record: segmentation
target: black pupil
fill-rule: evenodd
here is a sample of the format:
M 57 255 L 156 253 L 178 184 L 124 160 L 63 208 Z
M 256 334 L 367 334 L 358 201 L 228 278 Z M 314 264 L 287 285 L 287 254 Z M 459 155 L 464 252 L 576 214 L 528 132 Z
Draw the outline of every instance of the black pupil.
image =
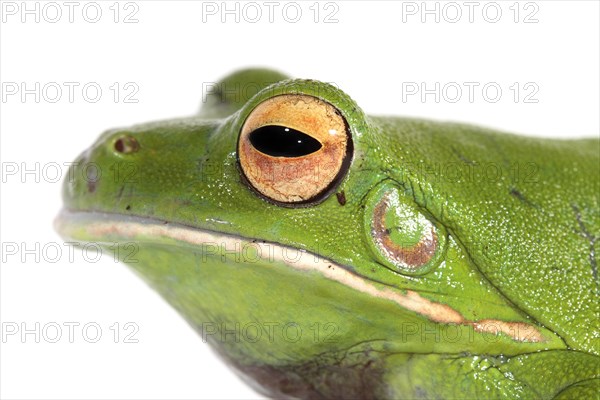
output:
M 249 139 L 252 145 L 259 151 L 265 154 L 275 157 L 301 157 L 310 154 L 319 150 L 322 146 L 320 142 L 309 135 L 291 128 L 277 125 L 269 125 L 258 128 L 249 135 Z

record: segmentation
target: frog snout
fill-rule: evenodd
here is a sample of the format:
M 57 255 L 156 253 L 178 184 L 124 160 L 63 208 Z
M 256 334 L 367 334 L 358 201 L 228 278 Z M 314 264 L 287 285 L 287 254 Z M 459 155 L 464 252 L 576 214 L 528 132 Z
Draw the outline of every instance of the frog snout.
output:
M 63 200 L 67 206 L 77 208 L 83 199 L 89 199 L 97 193 L 99 185 L 104 181 L 117 182 L 128 173 L 127 167 L 131 162 L 131 155 L 141 150 L 139 143 L 134 135 L 122 132 L 108 131 L 101 136 L 96 143 L 84 152 L 71 163 L 63 184 Z

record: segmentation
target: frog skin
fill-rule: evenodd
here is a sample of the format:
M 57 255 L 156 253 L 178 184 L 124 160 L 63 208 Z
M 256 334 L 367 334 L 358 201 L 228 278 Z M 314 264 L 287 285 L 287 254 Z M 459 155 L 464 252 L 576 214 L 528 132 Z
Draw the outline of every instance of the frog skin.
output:
M 246 69 L 226 76 L 205 98 L 198 115 L 107 131 L 74 162 L 63 189 L 64 207 L 54 225 L 63 238 L 99 243 L 107 248 L 119 243 L 119 257 L 167 300 L 244 380 L 263 395 L 279 398 L 461 398 L 553 399 L 597 397 L 600 389 L 598 260 L 600 229 L 600 141 L 596 138 L 561 140 L 520 136 L 468 125 L 407 118 L 367 116 L 351 98 L 334 85 L 312 80 L 292 79 L 272 70 Z

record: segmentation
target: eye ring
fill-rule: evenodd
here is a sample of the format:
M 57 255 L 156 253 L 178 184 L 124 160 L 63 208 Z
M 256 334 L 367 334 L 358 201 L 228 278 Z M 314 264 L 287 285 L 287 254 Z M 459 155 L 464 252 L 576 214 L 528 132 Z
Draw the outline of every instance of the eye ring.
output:
M 243 181 L 256 193 L 265 200 L 281 206 L 294 207 L 310 206 L 323 201 L 334 191 L 348 171 L 353 156 L 353 144 L 348 123 L 340 111 L 330 103 L 313 96 L 301 94 L 288 94 L 275 96 L 264 101 L 253 109 L 243 123 L 238 140 L 237 153 L 238 164 Z

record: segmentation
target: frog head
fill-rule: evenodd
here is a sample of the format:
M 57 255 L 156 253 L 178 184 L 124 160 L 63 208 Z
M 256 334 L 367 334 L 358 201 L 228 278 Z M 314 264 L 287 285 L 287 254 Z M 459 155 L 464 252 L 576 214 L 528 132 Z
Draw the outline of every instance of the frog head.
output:
M 230 75 L 210 89 L 201 111 L 195 116 L 107 131 L 74 162 L 63 190 L 64 208 L 56 222 L 57 230 L 66 238 L 121 246 L 120 257 L 165 298 L 233 368 L 261 392 L 280 397 L 309 397 L 429 395 L 447 386 L 447 373 L 465 376 L 466 387 L 475 388 L 500 379 L 473 377 L 473 370 L 504 364 L 504 358 L 539 352 L 571 348 L 593 354 L 594 342 L 579 328 L 571 328 L 558 310 L 533 280 L 538 279 L 531 260 L 524 266 L 519 256 L 540 250 L 546 241 L 516 249 L 513 235 L 536 235 L 536 217 L 530 217 L 534 185 L 513 187 L 515 182 L 457 181 L 422 169 L 454 161 L 462 167 L 500 160 L 512 149 L 518 161 L 529 141 L 479 128 L 417 120 L 366 116 L 356 102 L 334 85 L 312 80 L 292 79 L 270 70 L 246 70 Z M 594 281 L 582 267 L 582 300 L 593 310 Z M 575 285 L 557 288 L 556 296 L 571 292 Z M 577 211 L 588 216 L 585 195 Z M 505 211 L 493 216 L 493 209 Z

